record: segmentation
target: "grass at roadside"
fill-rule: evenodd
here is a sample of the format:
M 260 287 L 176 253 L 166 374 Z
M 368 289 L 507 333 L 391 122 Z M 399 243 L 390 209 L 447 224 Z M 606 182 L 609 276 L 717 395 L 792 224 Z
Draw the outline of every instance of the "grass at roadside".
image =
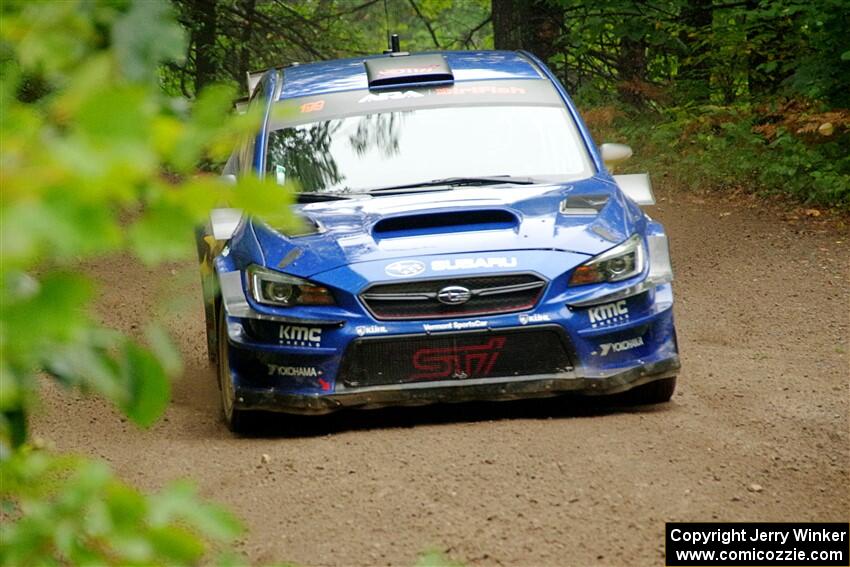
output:
M 648 171 L 664 176 L 665 184 L 675 189 L 751 192 L 766 196 L 779 195 L 788 196 L 799 202 L 850 213 L 850 110 L 821 111 L 813 105 L 794 101 L 770 106 L 735 105 L 731 106 L 674 107 L 642 110 L 613 105 L 597 106 L 584 109 L 583 114 L 598 142 L 621 142 L 631 144 L 636 156 L 620 169 L 626 171 Z

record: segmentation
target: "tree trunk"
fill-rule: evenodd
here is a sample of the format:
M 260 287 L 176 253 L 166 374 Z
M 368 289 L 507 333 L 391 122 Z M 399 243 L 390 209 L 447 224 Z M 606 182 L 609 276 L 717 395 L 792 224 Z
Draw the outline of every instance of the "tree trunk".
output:
M 684 28 L 679 37 L 686 48 L 682 56 L 679 73 L 680 82 L 689 97 L 700 101 L 708 101 L 711 91 L 711 68 L 709 58 L 709 46 L 707 41 L 713 20 L 712 0 L 691 0 L 682 7 L 681 18 Z
M 199 24 L 193 35 L 195 51 L 195 96 L 199 93 L 203 87 L 214 81 L 216 69 L 215 47 L 217 32 L 217 23 L 216 2 L 212 0 L 192 0 L 192 10 L 195 20 Z
M 520 32 L 520 24 L 523 20 L 523 15 L 527 16 L 528 6 L 521 0 L 493 0 L 491 5 L 494 36 L 494 45 L 497 50 L 514 50 L 522 48 L 522 40 Z
M 513 50 L 525 49 L 531 52 L 546 62 L 559 51 L 557 45 L 561 34 L 564 15 L 563 8 L 550 0 L 492 0 L 492 17 L 494 32 L 494 44 L 496 49 Z
M 617 68 L 619 79 L 617 89 L 623 101 L 636 106 L 640 106 L 644 103 L 646 96 L 645 86 L 647 73 L 646 41 L 642 38 L 638 40 L 623 37 L 620 42 L 620 49 L 617 61 Z
M 254 14 L 256 7 L 256 0 L 242 0 L 241 4 L 241 8 L 246 15 L 246 20 L 240 36 L 240 43 L 237 64 L 234 78 L 241 88 L 245 81 L 246 73 L 255 69 L 251 69 L 251 50 L 254 21 Z

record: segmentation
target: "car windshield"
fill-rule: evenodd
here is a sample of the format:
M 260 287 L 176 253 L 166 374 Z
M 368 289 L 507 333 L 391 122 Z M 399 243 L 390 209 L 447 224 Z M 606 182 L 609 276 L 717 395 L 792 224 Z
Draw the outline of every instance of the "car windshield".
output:
M 333 117 L 323 120 L 279 127 L 270 131 L 266 164 L 267 171 L 279 182 L 294 181 L 303 192 L 360 193 L 380 188 L 421 183 L 447 178 L 501 176 L 541 178 L 562 180 L 588 177 L 593 171 L 584 145 L 573 120 L 563 105 L 500 105 L 472 105 L 406 109 Z

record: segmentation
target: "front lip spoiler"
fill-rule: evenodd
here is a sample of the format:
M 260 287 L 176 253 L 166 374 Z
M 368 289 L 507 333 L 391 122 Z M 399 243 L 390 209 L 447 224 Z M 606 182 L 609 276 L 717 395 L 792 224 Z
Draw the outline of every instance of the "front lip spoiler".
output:
M 578 392 L 589 395 L 605 395 L 619 393 L 656 380 L 675 376 L 681 366 L 678 355 L 658 362 L 636 367 L 614 375 L 602 378 L 566 377 L 562 375 L 543 375 L 529 379 L 521 379 L 491 383 L 459 381 L 455 384 L 430 387 L 424 384 L 371 387 L 327 394 L 285 394 L 269 390 L 262 390 L 240 387 L 235 391 L 236 407 L 240 409 L 269 411 L 299 414 L 326 414 L 345 408 L 371 409 L 381 407 L 476 401 L 488 401 L 511 400 L 553 396 L 568 392 Z

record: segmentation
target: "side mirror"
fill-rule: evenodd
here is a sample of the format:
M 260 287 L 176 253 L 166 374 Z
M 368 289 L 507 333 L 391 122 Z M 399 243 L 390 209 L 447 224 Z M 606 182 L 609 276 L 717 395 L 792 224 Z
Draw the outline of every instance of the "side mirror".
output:
M 629 159 L 634 154 L 630 146 L 624 144 L 614 143 L 603 143 L 600 148 L 602 158 L 605 164 L 615 164 Z
M 219 208 L 210 210 L 210 226 L 213 237 L 217 240 L 229 240 L 238 227 L 242 217 L 242 212 L 240 209 L 226 208 Z

